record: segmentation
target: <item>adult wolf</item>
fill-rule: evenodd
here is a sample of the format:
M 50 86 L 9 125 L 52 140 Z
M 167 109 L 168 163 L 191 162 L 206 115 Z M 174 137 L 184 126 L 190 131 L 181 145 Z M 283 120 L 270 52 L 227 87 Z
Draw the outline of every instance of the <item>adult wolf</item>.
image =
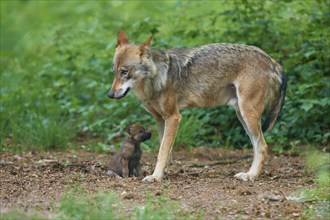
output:
M 286 79 L 282 67 L 262 50 L 253 46 L 219 43 L 209 44 L 195 48 L 181 49 L 158 50 L 150 48 L 151 36 L 142 45 L 134 45 L 128 39 L 127 34 L 119 30 L 117 38 L 117 44 L 113 61 L 114 80 L 108 96 L 117 99 L 122 98 L 131 90 L 144 105 L 147 111 L 153 115 L 157 121 L 160 140 L 160 146 L 156 166 L 152 175 L 145 177 L 143 181 L 160 181 L 163 176 L 169 153 L 171 152 L 174 141 L 181 117 L 179 110 L 186 107 L 200 107 L 226 105 L 234 107 L 238 118 L 242 124 L 252 143 L 254 151 L 254 156 L 252 165 L 248 172 L 242 172 L 235 175 L 237 179 L 254 181 L 260 173 L 267 156 L 267 146 L 262 132 L 272 128 L 279 114 L 284 101 L 286 86 Z M 266 119 L 262 127 L 261 122 L 262 114 L 267 105 Z

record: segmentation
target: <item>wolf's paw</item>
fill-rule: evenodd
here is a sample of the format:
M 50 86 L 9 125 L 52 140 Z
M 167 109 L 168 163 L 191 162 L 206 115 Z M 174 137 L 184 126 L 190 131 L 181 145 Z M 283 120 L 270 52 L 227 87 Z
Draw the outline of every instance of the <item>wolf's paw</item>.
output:
M 241 173 L 236 174 L 234 177 L 240 180 L 245 181 L 254 181 L 256 177 L 256 175 L 253 175 L 249 173 L 239 172 Z
M 158 182 L 162 180 L 162 178 L 160 177 L 155 176 L 151 175 L 147 176 L 141 181 L 146 182 L 153 182 L 157 181 Z

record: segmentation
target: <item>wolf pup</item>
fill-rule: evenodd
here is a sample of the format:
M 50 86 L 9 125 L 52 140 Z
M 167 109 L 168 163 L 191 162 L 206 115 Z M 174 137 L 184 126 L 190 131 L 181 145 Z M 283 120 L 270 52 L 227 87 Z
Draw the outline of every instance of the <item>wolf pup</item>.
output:
M 254 151 L 253 163 L 248 172 L 240 172 L 234 176 L 239 179 L 245 181 L 249 180 L 253 181 L 257 178 L 267 157 L 267 146 L 262 131 L 270 130 L 274 125 L 284 102 L 286 87 L 286 79 L 282 67 L 273 59 L 263 51 L 257 47 L 245 45 L 221 43 L 214 43 L 194 48 L 159 50 L 150 48 L 151 36 L 142 45 L 135 45 L 129 41 L 127 35 L 122 31 L 118 31 L 117 42 L 113 63 L 114 80 L 108 96 L 117 99 L 123 98 L 131 90 L 144 105 L 147 111 L 153 115 L 157 121 L 160 140 L 160 146 L 156 166 L 152 175 L 145 177 L 143 181 L 160 181 L 163 177 L 168 157 L 171 151 L 181 117 L 179 110 L 186 107 L 201 107 L 227 105 L 232 106 L 236 111 L 236 115 L 250 138 Z M 261 125 L 261 116 L 267 105 L 265 124 Z
M 144 127 L 139 124 L 133 124 L 126 130 L 127 138 L 123 144 L 121 148 L 113 157 L 109 164 L 107 175 L 110 176 L 118 176 L 126 178 L 130 176 L 136 176 L 143 177 L 140 161 L 142 155 L 142 151 L 140 148 L 140 143 L 147 140 L 151 138 L 151 133 L 144 128 Z

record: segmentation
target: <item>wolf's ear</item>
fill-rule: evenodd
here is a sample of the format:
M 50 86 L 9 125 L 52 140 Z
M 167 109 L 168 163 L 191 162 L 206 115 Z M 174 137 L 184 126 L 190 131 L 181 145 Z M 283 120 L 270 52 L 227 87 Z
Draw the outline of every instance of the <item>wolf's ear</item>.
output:
M 152 39 L 152 36 L 150 36 L 146 41 L 139 46 L 139 48 L 142 56 L 143 52 L 144 53 L 146 48 L 150 46 L 150 43 Z
M 117 39 L 117 43 L 116 48 L 119 46 L 126 45 L 124 44 L 129 44 L 129 41 L 127 36 L 125 32 L 120 30 L 118 32 Z

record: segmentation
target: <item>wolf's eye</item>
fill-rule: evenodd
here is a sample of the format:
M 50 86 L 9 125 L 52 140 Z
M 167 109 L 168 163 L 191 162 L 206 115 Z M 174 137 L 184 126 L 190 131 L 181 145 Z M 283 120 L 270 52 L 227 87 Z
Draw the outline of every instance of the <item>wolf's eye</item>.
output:
M 121 70 L 120 72 L 121 76 L 127 76 L 128 72 L 128 70 Z

